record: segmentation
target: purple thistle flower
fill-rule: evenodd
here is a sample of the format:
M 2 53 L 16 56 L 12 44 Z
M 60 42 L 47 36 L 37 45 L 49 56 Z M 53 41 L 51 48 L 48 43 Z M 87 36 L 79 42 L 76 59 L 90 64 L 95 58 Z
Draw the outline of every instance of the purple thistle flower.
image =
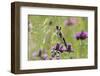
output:
M 48 58 L 48 54 L 46 53 L 45 52 L 42 56 L 43 60 L 47 60 Z
M 79 39 L 82 40 L 86 40 L 84 39 L 88 38 L 88 33 L 83 31 L 81 32 L 76 33 L 76 39 L 79 40 Z
M 52 49 L 53 50 L 59 50 L 60 44 L 61 43 L 57 43 Z
M 57 42 L 55 50 L 59 50 L 60 46 L 59 42 L 58 44 Z
M 62 49 L 61 47 L 58 51 L 62 53 L 67 50 L 66 49 L 64 46 Z
M 71 26 L 77 24 L 78 21 L 77 18 L 73 17 L 71 17 L 69 18 L 64 21 L 64 25 L 67 26 Z
M 57 47 L 57 50 L 54 46 L 52 53 L 53 51 L 52 56 L 53 58 L 56 54 L 56 52 L 61 52 L 59 53 L 68 52 L 73 52 L 73 49 L 71 43 L 69 43 L 68 42 L 67 47 L 60 44 L 59 43 L 59 47 Z M 58 46 L 58 43 L 55 45 Z
M 80 36 L 81 32 L 76 33 L 76 36 L 75 36 L 78 41 L 80 38 Z
M 61 46 L 60 46 L 58 51 L 60 51 L 61 53 L 65 50 L 62 48 L 64 48 L 62 44 Z
M 38 53 L 35 51 L 32 53 L 33 58 L 34 57 L 36 57 Z
M 73 45 L 69 44 L 68 43 L 67 52 L 73 52 L 72 46 Z
M 61 52 L 61 53 L 64 52 L 65 48 L 63 47 L 64 46 L 59 43 L 57 43 L 56 46 L 53 47 L 53 51 L 54 50 Z
M 71 43 L 70 45 L 69 43 L 67 47 L 65 47 L 62 45 L 57 43 L 56 45 L 56 49 L 54 46 L 53 49 L 53 54 L 51 55 L 55 56 L 56 54 L 54 52 L 55 50 L 61 53 L 65 52 L 64 51 L 68 52 L 72 52 L 73 51 Z
M 84 40 L 84 39 L 88 38 L 88 33 L 83 31 L 82 31 L 80 35 L 80 39 Z
M 63 49 L 63 45 L 61 45 L 59 49 L 59 50 Z

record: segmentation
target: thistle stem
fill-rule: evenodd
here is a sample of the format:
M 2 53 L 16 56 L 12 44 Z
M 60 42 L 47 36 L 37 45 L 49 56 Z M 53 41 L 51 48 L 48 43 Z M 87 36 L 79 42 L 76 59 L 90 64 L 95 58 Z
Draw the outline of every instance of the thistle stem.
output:
M 71 58 L 70 53 L 68 53 L 69 59 Z
M 82 40 L 80 40 L 80 59 L 82 56 Z

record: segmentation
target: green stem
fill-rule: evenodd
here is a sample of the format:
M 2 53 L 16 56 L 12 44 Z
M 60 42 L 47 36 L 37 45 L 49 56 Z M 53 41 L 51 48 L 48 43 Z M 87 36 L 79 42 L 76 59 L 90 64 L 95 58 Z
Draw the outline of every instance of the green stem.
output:
M 80 40 L 80 59 L 82 56 L 82 40 Z

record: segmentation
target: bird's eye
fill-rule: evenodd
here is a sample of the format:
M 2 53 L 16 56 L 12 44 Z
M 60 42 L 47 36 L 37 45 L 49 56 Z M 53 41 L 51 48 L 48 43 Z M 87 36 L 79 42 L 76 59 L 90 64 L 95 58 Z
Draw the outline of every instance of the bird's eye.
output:
M 56 27 L 57 31 L 59 28 L 57 25 Z

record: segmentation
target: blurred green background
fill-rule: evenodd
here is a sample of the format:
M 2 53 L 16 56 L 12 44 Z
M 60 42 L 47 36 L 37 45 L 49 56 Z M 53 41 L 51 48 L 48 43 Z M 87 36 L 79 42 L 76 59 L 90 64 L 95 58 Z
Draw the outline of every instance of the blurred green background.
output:
M 32 24 L 31 31 L 32 32 L 28 32 L 28 60 L 39 60 L 39 58 L 34 59 L 33 54 L 34 51 L 39 51 L 37 50 L 42 49 L 46 51 L 49 57 L 51 56 L 51 49 L 55 44 L 56 46 L 56 43 L 60 42 L 59 38 L 57 38 L 56 33 L 56 26 L 60 26 L 61 28 L 61 30 L 66 41 L 66 42 L 71 43 L 73 48 L 74 52 L 70 53 L 71 54 L 67 53 L 62 53 L 61 56 L 62 59 L 71 59 L 69 58 L 73 59 L 86 58 L 88 57 L 88 41 L 87 39 L 82 41 L 82 46 L 80 49 L 80 40 L 77 40 L 75 37 L 75 35 L 77 32 L 86 31 L 88 32 L 88 18 L 86 17 L 75 17 L 78 21 L 78 23 L 72 26 L 68 26 L 64 24 L 64 21 L 72 16 L 46 16 L 42 15 L 44 16 L 40 15 L 29 15 L 28 17 L 28 21 Z M 80 58 L 80 51 L 82 52 L 82 56 Z

